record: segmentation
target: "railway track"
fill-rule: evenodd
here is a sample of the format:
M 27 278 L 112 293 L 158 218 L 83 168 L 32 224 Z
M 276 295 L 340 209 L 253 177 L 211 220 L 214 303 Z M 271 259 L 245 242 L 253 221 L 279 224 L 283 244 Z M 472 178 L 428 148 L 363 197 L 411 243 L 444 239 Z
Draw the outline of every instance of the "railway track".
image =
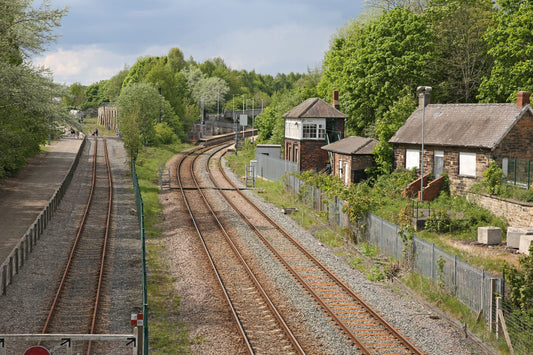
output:
M 195 176 L 195 161 L 204 150 L 198 150 L 183 158 L 178 164 L 177 173 L 179 188 L 210 263 L 214 271 L 228 303 L 247 352 L 252 354 L 262 353 L 304 354 L 304 351 L 258 280 L 253 273 L 214 211 Z
M 92 174 L 90 191 L 84 212 L 77 230 L 66 265 L 49 308 L 46 312 L 47 316 L 41 334 L 56 333 L 95 334 L 100 308 L 102 287 L 105 271 L 107 245 L 110 232 L 111 215 L 113 200 L 113 183 L 105 138 L 95 138 L 92 166 Z M 84 352 L 92 354 L 92 342 L 76 343 L 80 348 L 73 349 L 78 353 Z
M 216 164 L 207 164 L 211 180 L 232 207 L 243 219 L 284 266 L 298 281 L 326 312 L 334 323 L 357 347 L 363 354 L 421 354 L 420 350 L 404 337 L 339 279 L 277 224 L 249 199 L 232 181 L 225 173 L 220 165 L 220 153 Z M 219 178 L 215 178 L 214 174 L 225 177 L 222 184 Z M 216 165 L 216 172 L 212 169 Z

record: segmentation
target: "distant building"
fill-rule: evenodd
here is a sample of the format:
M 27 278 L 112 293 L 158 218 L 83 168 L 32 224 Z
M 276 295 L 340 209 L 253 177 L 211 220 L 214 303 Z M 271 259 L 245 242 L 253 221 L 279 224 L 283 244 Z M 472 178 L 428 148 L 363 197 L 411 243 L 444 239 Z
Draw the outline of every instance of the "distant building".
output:
M 344 134 L 344 127 L 346 115 L 339 111 L 338 98 L 338 92 L 334 90 L 333 97 L 333 105 L 330 105 L 320 98 L 310 98 L 283 115 L 285 122 L 285 129 L 284 158 L 286 160 L 298 163 L 300 172 L 309 170 L 318 171 L 324 170 L 328 165 L 332 164 L 326 151 L 320 148 L 325 145 L 341 139 Z
M 115 105 L 107 103 L 98 108 L 98 124 L 109 128 L 115 130 L 118 128 L 117 115 L 117 110 Z
M 355 136 L 351 136 L 322 147 L 322 149 L 333 155 L 332 175 L 337 176 L 348 186 L 353 183 L 356 183 L 366 178 L 365 169 L 372 167 L 374 164 L 372 153 L 373 148 L 378 144 L 378 141 L 372 138 L 359 137 Z
M 482 178 L 482 174 L 493 160 L 501 161 L 504 173 L 507 169 L 507 160 L 516 159 L 529 161 L 533 160 L 533 111 L 530 104 L 530 92 L 518 92 L 516 104 L 509 103 L 489 104 L 429 104 L 429 96 L 427 92 L 424 119 L 424 175 L 430 171 L 436 178 L 445 170 L 450 178 L 450 188 L 463 195 L 472 184 Z M 423 93 L 421 93 L 418 107 L 409 117 L 404 124 L 389 141 L 393 145 L 395 167 L 416 168 L 420 170 L 423 115 Z

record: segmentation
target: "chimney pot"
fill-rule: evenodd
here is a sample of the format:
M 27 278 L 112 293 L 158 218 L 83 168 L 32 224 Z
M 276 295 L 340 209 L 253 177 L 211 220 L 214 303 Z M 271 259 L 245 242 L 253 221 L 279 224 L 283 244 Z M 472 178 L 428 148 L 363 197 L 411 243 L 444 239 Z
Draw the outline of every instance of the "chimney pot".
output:
M 332 106 L 336 108 L 336 109 L 340 109 L 339 98 L 339 92 L 336 90 L 334 90 L 333 93 L 333 97 Z
M 424 106 L 424 102 L 426 107 L 429 103 L 430 105 L 430 93 L 426 91 L 427 92 L 420 92 L 419 95 L 419 107 L 421 110 Z M 424 100 L 424 94 L 425 96 L 425 103 Z
M 519 91 L 517 94 L 517 107 L 520 108 L 521 108 L 529 104 L 530 104 L 530 93 L 526 91 Z

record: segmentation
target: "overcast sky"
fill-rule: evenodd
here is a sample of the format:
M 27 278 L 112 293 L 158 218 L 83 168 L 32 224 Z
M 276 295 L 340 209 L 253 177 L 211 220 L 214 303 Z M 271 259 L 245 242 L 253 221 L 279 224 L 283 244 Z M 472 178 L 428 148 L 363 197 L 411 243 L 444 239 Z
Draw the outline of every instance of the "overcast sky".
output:
M 127 65 L 132 66 L 139 56 L 165 56 L 172 47 L 179 47 L 187 60 L 191 56 L 198 62 L 220 56 L 232 69 L 254 71 L 263 74 L 271 74 L 297 72 L 303 73 L 321 63 L 332 35 L 351 18 L 355 18 L 364 10 L 362 0 L 133 0 L 50 0 L 54 8 L 69 7 L 69 12 L 56 32 L 62 36 L 50 46 L 49 50 L 33 60 L 36 65 L 43 65 L 53 70 L 55 82 L 70 84 L 77 82 L 87 85 L 112 77 Z M 35 0 L 34 5 L 40 4 L 41 0 Z

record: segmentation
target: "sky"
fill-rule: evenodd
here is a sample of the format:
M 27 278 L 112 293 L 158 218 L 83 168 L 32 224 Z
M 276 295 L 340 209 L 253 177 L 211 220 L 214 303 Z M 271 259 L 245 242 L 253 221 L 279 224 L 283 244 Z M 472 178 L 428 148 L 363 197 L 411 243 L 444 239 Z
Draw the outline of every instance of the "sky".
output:
M 296 72 L 301 73 L 320 65 L 329 46 L 329 41 L 339 28 L 364 11 L 363 0 L 134 0 L 50 0 L 53 8 L 69 7 L 68 13 L 62 20 L 62 25 L 54 32 L 61 36 L 47 47 L 47 51 L 34 58 L 32 63 L 50 68 L 55 82 L 71 85 L 76 82 L 86 85 L 111 78 L 126 66 L 132 66 L 141 56 L 165 56 L 172 47 L 179 47 L 186 59 L 193 57 L 196 62 L 203 62 L 208 59 L 220 57 L 231 69 L 253 71 L 262 74 L 271 74 Z M 34 6 L 40 4 L 41 0 L 35 0 Z

